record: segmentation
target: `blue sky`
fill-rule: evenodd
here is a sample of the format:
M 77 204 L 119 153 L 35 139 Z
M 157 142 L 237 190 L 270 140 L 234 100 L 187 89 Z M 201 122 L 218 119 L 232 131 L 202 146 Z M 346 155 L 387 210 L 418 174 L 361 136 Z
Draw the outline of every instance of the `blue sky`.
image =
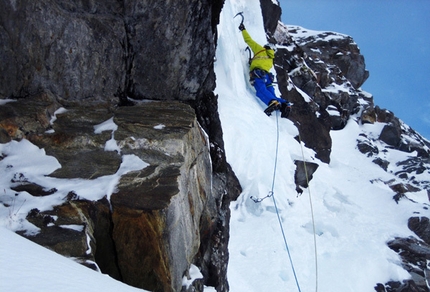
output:
M 398 117 L 429 140 L 430 137 L 430 0 L 294 0 L 280 0 L 282 11 L 282 21 L 286 24 L 298 25 L 313 30 L 321 30 L 334 31 L 352 36 L 365 58 L 366 67 L 370 72 L 370 78 L 363 84 L 362 89 L 373 95 L 375 104 L 392 111 Z

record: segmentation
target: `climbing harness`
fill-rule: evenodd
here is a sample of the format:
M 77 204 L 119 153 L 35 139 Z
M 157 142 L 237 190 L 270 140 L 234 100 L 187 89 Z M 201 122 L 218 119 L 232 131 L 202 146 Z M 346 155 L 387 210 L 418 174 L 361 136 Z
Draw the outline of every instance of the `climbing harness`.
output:
M 270 57 L 268 55 L 264 56 L 257 56 L 260 54 L 266 51 L 266 49 L 262 50 L 258 52 L 252 57 L 252 53 L 250 48 L 248 47 L 246 47 L 245 51 L 248 51 L 248 64 L 251 65 L 252 61 L 256 59 L 270 59 Z
M 259 56 L 261 53 L 266 52 L 266 49 L 264 49 L 259 51 L 258 51 L 251 60 L 251 62 L 255 59 L 271 59 L 266 53 L 266 56 L 262 55 L 264 56 Z

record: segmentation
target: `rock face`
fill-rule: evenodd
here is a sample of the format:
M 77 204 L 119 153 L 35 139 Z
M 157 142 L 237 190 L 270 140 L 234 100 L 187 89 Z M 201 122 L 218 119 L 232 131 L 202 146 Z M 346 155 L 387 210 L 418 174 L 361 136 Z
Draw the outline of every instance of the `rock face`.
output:
M 29 239 L 58 253 L 75 259 L 79 262 L 88 267 L 105 273 L 118 280 L 122 279 L 118 268 L 115 248 L 115 244 L 111 235 L 112 225 L 110 205 L 106 198 L 96 201 L 80 200 L 75 196 L 69 195 L 63 204 L 55 207 L 50 211 L 41 212 L 36 208 L 31 211 L 28 215 L 27 219 L 41 229 L 37 235 L 28 237 Z M 28 186 L 23 184 L 22 189 L 28 191 Z
M 66 255 L 76 257 L 81 262 L 129 284 L 154 291 L 182 291 L 181 282 L 192 263 L 199 268 L 204 277 L 190 286 L 189 291 L 203 291 L 203 284 L 216 287 L 217 291 L 228 291 L 227 277 L 229 204 L 242 190 L 225 158 L 221 127 L 217 111 L 217 97 L 212 93 L 216 83 L 213 68 L 215 53 L 216 29 L 223 0 L 165 2 L 155 1 L 57 1 L 17 1 L 1 0 L 0 25 L 0 99 L 11 98 L 17 101 L 0 106 L 0 142 L 27 139 L 57 159 L 62 167 L 50 175 L 59 179 L 79 178 L 89 180 L 116 175 L 126 155 L 134 155 L 150 166 L 122 175 L 113 194 L 96 200 L 87 200 L 72 191 L 65 195 L 57 207 L 50 211 L 39 211 L 36 206 L 27 218 L 42 231 L 31 239 Z M 54 196 L 60 191 L 32 183 L 25 178 L 16 178 L 16 192 L 27 192 L 34 196 Z M 117 126 L 117 130 L 94 134 L 94 126 L 110 119 Z M 163 101 L 147 103 L 136 101 L 142 99 Z M 55 112 L 64 107 L 66 112 Z
M 429 218 L 425 217 L 411 217 L 408 223 L 408 227 L 419 237 L 396 238 L 388 242 L 388 246 L 399 254 L 402 259 L 402 265 L 411 275 L 411 279 L 403 281 L 403 283 L 397 282 L 389 282 L 384 285 L 380 284 L 376 287 L 376 291 L 412 291 L 428 291 L 428 284 L 430 280 L 430 266 L 428 265 L 430 258 Z
M 120 108 L 115 114 L 114 120 L 118 125 L 118 129 L 115 133 L 119 146 L 124 154 L 131 154 L 144 147 L 147 153 L 142 155 L 142 160 L 150 162 L 151 167 L 145 169 L 140 173 L 130 173 L 122 176 L 118 186 L 118 192 L 112 195 L 111 201 L 112 205 L 113 237 L 117 247 L 118 265 L 125 282 L 138 287 L 143 287 L 152 291 L 180 291 L 183 277 L 197 254 L 200 246 L 200 223 L 213 230 L 217 209 L 216 200 L 223 199 L 213 197 L 211 186 L 212 173 L 209 156 L 209 142 L 203 132 L 196 123 L 195 116 L 190 107 L 176 103 L 167 107 L 162 103 L 154 103 L 153 108 L 141 109 L 137 106 L 129 108 Z M 139 117 L 138 112 L 146 112 L 144 121 Z M 162 122 L 164 126 L 161 130 L 153 128 Z M 161 141 L 159 131 L 163 132 Z
M 114 96 L 168 100 L 192 100 L 214 85 L 213 63 L 215 51 L 214 37 L 216 24 L 223 1 L 190 1 L 170 2 L 129 0 L 125 1 L 60 1 L 56 0 L 40 1 L 16 1 L 2 0 L 0 16 L 1 59 L 0 96 L 7 97 L 19 97 L 33 95 L 46 88 L 56 96 L 69 100 L 95 99 L 111 100 Z M 208 17 L 199 18 L 200 14 Z
M 91 111 L 81 107 L 69 107 L 64 113 L 57 113 L 55 122 L 46 124 L 42 121 L 48 119 L 47 109 L 57 107 L 56 101 L 42 95 L 37 98 L 19 100 L 1 107 L 11 113 L 8 124 L 22 132 L 20 136 L 45 149 L 46 153 L 57 158 L 63 167 L 51 174 L 51 177 L 93 179 L 114 175 L 127 155 L 134 155 L 149 165 L 141 170 L 129 172 L 121 176 L 114 193 L 95 201 L 89 201 L 72 191 L 62 198 L 62 202 L 51 211 L 39 211 L 36 206 L 28 216 L 28 220 L 42 230 L 36 235 L 27 237 L 64 255 L 76 258 L 85 265 L 97 269 L 131 285 L 153 291 L 182 291 L 182 278 L 187 275 L 190 264 L 197 264 L 208 277 L 201 282 L 211 281 L 222 291 L 228 289 L 226 277 L 228 231 L 225 221 L 228 214 L 219 208 L 239 194 L 240 186 L 234 180 L 230 180 L 232 198 L 221 181 L 219 172 L 214 176 L 211 163 L 209 139 L 197 122 L 194 110 L 188 105 L 178 102 L 147 102 L 129 107 L 120 107 L 115 109 L 95 108 Z M 58 191 L 41 186 L 26 179 L 18 182 L 14 190 L 18 192 L 26 191 L 34 196 L 58 196 Z M 95 126 L 110 120 L 116 129 L 96 133 Z M 102 150 L 112 141 L 116 144 L 115 151 Z M 46 119 L 34 119 L 34 112 L 40 112 Z M 221 257 L 216 256 L 218 252 L 224 253 Z
M 0 86 L 0 95 L 4 97 L 19 97 L 33 95 L 44 89 L 49 89 L 55 95 L 65 99 L 80 99 L 92 97 L 108 99 L 113 98 L 113 94 L 124 90 L 125 83 L 127 38 L 123 20 L 121 16 L 122 8 L 118 1 L 82 1 L 78 2 L 68 1 L 11 1 L 5 0 L 0 2 L 3 8 L 1 13 L 0 34 L 2 41 L 2 58 Z
M 291 118 L 297 125 L 300 131 L 301 138 L 306 145 L 316 151 L 319 159 L 324 162 L 329 162 L 331 145 L 330 131 L 343 129 L 350 114 L 357 113 L 360 109 L 358 99 L 369 99 L 360 92 L 359 88 L 368 77 L 369 73 L 365 69 L 364 58 L 360 53 L 357 46 L 350 37 L 330 32 L 321 32 L 309 33 L 304 29 L 297 27 L 289 30 L 280 23 L 273 34 L 274 38 L 278 43 L 288 48 L 279 48 L 275 61 L 277 65 L 276 69 L 279 87 L 283 97 L 294 104 Z M 313 99 L 308 101 L 297 91 L 299 88 Z M 346 90 L 335 90 L 336 87 L 342 87 Z
M 300 187 L 308 188 L 308 184 L 313 177 L 313 173 L 317 170 L 318 166 L 319 165 L 315 163 L 296 160 L 295 162 L 296 168 L 294 179 L 296 186 L 296 191 L 301 194 L 303 191 Z
M 125 1 L 124 11 L 127 34 L 129 41 L 129 65 L 130 75 L 127 81 L 127 94 L 136 98 L 145 98 L 166 100 L 171 99 L 189 100 L 207 90 L 202 86 L 208 77 L 213 79 L 208 81 L 213 84 L 214 76 L 212 71 L 215 52 L 214 36 L 215 28 L 212 28 L 211 17 L 212 7 L 211 3 L 216 1 L 187 1 L 165 2 L 153 0 L 144 2 L 138 1 Z M 201 16 L 205 15 L 205 19 L 195 19 Z

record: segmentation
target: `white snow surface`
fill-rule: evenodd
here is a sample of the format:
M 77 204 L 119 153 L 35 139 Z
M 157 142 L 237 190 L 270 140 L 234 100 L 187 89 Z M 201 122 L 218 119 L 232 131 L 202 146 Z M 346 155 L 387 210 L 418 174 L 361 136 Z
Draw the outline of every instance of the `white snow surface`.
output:
M 194 280 L 203 278 L 203 276 L 200 271 L 198 267 L 192 264 L 191 265 L 189 271 L 189 278 L 185 276 L 183 277 L 182 286 L 186 286 L 187 290 L 189 288 L 194 281 Z
M 424 192 L 408 194 L 415 202 L 403 199 L 397 205 L 392 198 L 394 194 L 385 183 L 395 176 L 384 171 L 355 148 L 360 133 L 377 137 L 384 125 L 359 125 L 352 116 L 344 130 L 331 133 L 333 144 L 330 164 L 320 163 L 313 151 L 305 148 L 293 138 L 299 133 L 292 122 L 275 115 L 268 117 L 263 113 L 264 106 L 255 96 L 254 90 L 249 84 L 246 46 L 238 29 L 240 17 L 233 18 L 237 12 L 244 12 L 246 28 L 258 43 L 266 43 L 259 0 L 226 0 L 221 14 L 215 70 L 217 77 L 216 93 L 219 97 L 219 111 L 223 130 L 227 158 L 240 181 L 243 191 L 238 200 L 230 204 L 232 213 L 230 231 L 228 278 L 231 292 L 293 291 L 297 289 L 272 198 L 267 199 L 260 203 L 254 203 L 249 197 L 265 197 L 271 189 L 275 162 L 277 131 L 279 126 L 279 148 L 274 188 L 274 194 L 301 291 L 344 291 L 365 292 L 372 291 L 376 283 L 408 278 L 409 274 L 400 267 L 400 257 L 386 246 L 386 242 L 396 236 L 406 237 L 414 235 L 407 227 L 407 219 L 427 200 Z M 117 173 L 92 180 L 51 178 L 46 176 L 62 166 L 57 160 L 26 140 L 0 144 L 0 217 L 0 291 L 144 291 L 123 284 L 35 244 L 12 232 L 24 229 L 28 233 L 38 233 L 37 228 L 25 219 L 26 214 L 36 206 L 41 212 L 62 203 L 66 194 L 73 190 L 79 197 L 97 200 L 114 192 L 120 177 L 127 172 L 144 168 L 149 164 L 132 155 L 123 155 L 123 161 Z M 320 164 L 307 190 L 300 197 L 296 196 L 294 181 L 295 160 L 304 160 Z M 48 188 L 56 188 L 58 192 L 46 197 L 33 197 L 25 192 L 14 192 L 12 180 L 19 181 L 28 180 Z M 105 151 L 119 151 L 114 136 L 116 126 L 112 119 L 95 127 L 95 133 L 112 130 L 112 137 L 106 144 Z M 397 161 L 413 154 L 392 150 L 386 153 L 387 159 Z M 202 277 L 197 267 L 192 266 L 189 279 L 184 279 L 184 285 L 190 285 L 190 281 Z M 314 243 L 313 221 L 316 229 L 316 247 Z M 215 291 L 213 287 L 205 287 L 206 292 Z M 78 226 L 62 226 L 66 228 L 81 228 Z M 14 100 L 2 100 L 0 105 Z M 312 100 L 302 92 L 306 101 Z
M 10 231 L 3 227 L 0 227 L 0 236 L 1 240 L 0 247 L 0 291 L 12 291 L 16 292 L 33 291 L 55 292 L 59 291 L 66 292 L 89 291 L 120 292 L 145 291 L 124 284 L 113 279 L 108 276 L 101 274 L 58 254 L 36 244 Z

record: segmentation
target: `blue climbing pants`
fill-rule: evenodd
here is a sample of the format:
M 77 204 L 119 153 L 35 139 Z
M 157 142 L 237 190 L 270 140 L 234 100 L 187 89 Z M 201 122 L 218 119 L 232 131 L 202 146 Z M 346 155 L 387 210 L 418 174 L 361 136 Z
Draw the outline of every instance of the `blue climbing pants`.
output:
M 276 97 L 274 90 L 272 78 L 268 72 L 258 69 L 256 69 L 250 72 L 251 82 L 256 90 L 256 95 L 261 101 L 267 105 L 269 105 L 270 101 L 274 99 L 282 103 L 287 102 L 283 99 Z

